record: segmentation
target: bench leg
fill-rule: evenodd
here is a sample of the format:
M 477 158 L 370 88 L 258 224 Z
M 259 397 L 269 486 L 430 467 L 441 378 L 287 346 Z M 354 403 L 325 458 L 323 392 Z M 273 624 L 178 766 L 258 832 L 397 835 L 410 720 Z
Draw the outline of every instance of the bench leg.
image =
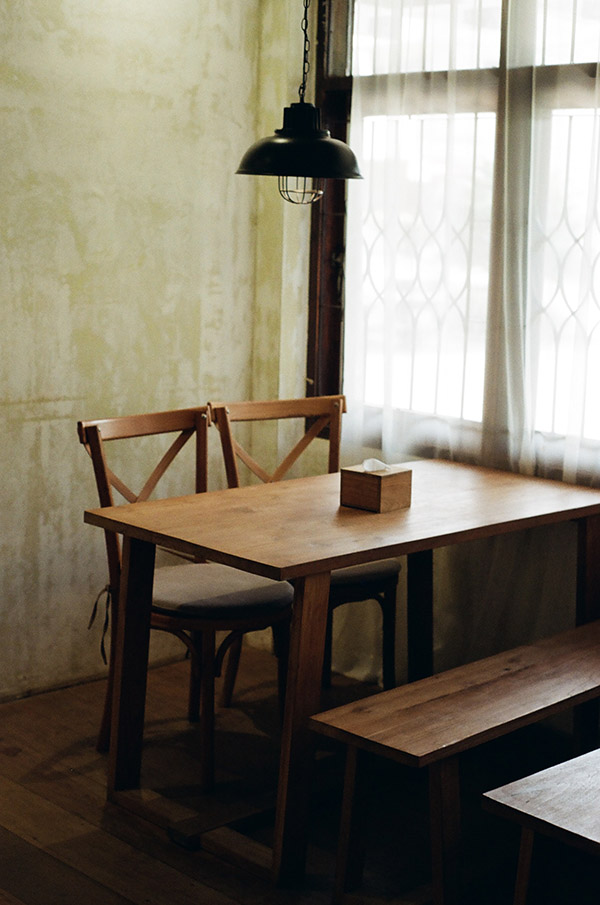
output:
M 345 774 L 337 855 L 333 899 L 333 905 L 340 905 L 345 894 L 359 887 L 362 881 L 365 854 L 366 828 L 369 794 L 369 774 L 368 765 L 364 763 L 366 754 L 351 745 L 347 750 Z
M 581 625 L 596 619 L 600 618 L 600 600 L 597 590 L 600 583 L 600 516 L 577 519 L 578 531 L 577 562 L 576 625 Z M 575 750 L 577 754 L 585 753 L 598 746 L 598 701 L 592 701 L 575 708 Z
M 598 747 L 598 735 L 600 702 L 597 700 L 592 700 L 579 705 L 574 708 L 574 740 L 573 744 L 575 757 L 591 751 Z
M 460 799 L 459 765 L 457 756 L 429 765 L 429 792 L 433 901 L 434 905 L 457 905 L 460 901 Z
M 527 894 L 528 890 L 534 837 L 534 832 L 526 827 L 522 827 L 517 874 L 514 897 L 514 905 L 526 905 Z

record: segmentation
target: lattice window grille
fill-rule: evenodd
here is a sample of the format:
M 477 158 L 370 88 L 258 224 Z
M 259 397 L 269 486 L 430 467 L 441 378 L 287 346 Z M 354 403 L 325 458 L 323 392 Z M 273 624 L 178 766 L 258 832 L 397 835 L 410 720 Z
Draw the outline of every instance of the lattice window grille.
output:
M 363 120 L 366 172 L 376 186 L 363 226 L 363 316 L 367 341 L 365 401 L 373 406 L 387 403 L 404 410 L 477 421 L 482 418 L 495 115 L 487 109 L 463 113 L 474 93 L 467 84 L 473 73 L 456 73 L 458 115 L 418 114 L 419 72 L 408 64 L 399 79 L 397 97 L 411 97 L 410 114 L 376 116 L 377 98 L 371 97 L 369 114 Z M 535 147 L 544 149 L 533 174 L 529 337 L 534 358 L 534 428 L 550 434 L 580 433 L 590 439 L 600 439 L 600 411 L 593 388 L 600 386 L 600 245 L 598 191 L 589 198 L 590 148 L 594 148 L 598 129 L 597 101 L 598 67 L 588 61 L 600 59 L 600 27 L 597 0 L 529 0 L 537 15 L 535 54 L 538 105 L 547 105 L 547 115 L 536 124 Z M 413 12 L 413 20 L 405 22 L 430 50 L 420 64 L 441 68 L 442 41 L 434 52 L 431 10 L 443 25 L 443 0 L 406 4 L 356 0 L 359 29 L 354 43 L 355 71 L 367 78 L 385 70 L 386 51 L 373 49 L 389 25 L 385 17 Z M 464 0 L 462 12 L 471 16 L 476 31 L 483 23 L 496 30 L 499 47 L 500 0 Z M 379 200 L 396 192 L 397 223 L 383 235 Z M 394 136 L 388 144 L 398 149 L 396 181 L 384 180 L 392 159 L 382 159 L 383 136 Z M 463 204 L 454 217 L 436 218 L 432 211 L 449 211 L 448 194 L 461 184 Z M 450 131 L 461 146 L 460 130 L 477 137 L 471 149 L 452 154 L 449 144 Z M 488 65 L 495 52 L 488 30 L 484 54 L 479 43 L 474 66 Z M 464 174 L 446 177 L 448 156 L 463 163 Z M 575 371 L 570 363 L 574 343 L 580 353 Z M 476 76 L 481 84 L 490 80 L 490 69 Z M 574 394 L 582 401 L 579 412 L 573 409 Z

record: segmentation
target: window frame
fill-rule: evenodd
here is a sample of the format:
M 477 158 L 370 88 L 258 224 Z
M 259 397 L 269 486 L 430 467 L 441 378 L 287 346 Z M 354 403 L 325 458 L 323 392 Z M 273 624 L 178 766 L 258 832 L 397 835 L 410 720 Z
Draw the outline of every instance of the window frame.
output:
M 344 265 L 345 259 L 346 211 L 346 182 L 342 180 L 329 180 L 323 198 L 312 207 L 311 213 L 306 391 L 308 396 L 340 394 L 343 380 Z M 315 59 L 315 101 L 321 112 L 322 127 L 329 130 L 334 138 L 346 142 L 351 106 L 352 80 L 349 74 L 349 39 L 353 8 L 352 0 L 317 0 L 317 35 Z
M 346 208 L 347 182 L 340 180 L 329 180 L 323 199 L 313 206 L 311 214 L 306 392 L 309 396 L 342 393 L 344 365 L 344 285 L 346 242 Z M 317 37 L 315 57 L 315 102 L 320 108 L 324 128 L 328 128 L 334 137 L 347 141 L 352 97 L 351 56 L 351 34 L 354 0 L 317 0 Z M 537 69 L 537 78 L 552 86 L 560 70 L 569 69 L 575 80 L 584 83 L 595 77 L 594 64 L 573 63 L 557 65 L 547 64 Z M 495 93 L 498 70 L 477 70 L 477 77 L 489 81 L 487 88 Z M 562 98 L 560 106 L 579 106 L 580 100 L 576 91 L 573 97 Z M 466 90 L 473 73 L 466 71 L 458 75 Z M 411 76 L 403 75 L 404 80 L 410 80 Z

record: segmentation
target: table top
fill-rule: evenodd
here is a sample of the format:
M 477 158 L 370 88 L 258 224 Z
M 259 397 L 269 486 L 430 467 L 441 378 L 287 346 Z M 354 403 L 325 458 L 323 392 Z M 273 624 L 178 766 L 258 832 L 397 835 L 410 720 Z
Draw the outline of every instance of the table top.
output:
M 437 460 L 421 460 L 406 464 L 412 471 L 412 505 L 408 508 L 386 513 L 376 513 L 340 506 L 340 474 L 336 473 L 253 486 L 85 511 L 85 522 L 178 551 L 196 554 L 274 579 L 290 579 L 352 565 L 575 518 L 600 515 L 600 490 L 479 467 Z

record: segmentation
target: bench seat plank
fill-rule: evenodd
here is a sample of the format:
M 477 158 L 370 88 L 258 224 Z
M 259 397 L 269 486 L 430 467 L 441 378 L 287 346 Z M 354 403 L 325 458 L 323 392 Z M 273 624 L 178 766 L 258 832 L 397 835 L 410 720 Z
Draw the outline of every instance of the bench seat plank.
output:
M 600 697 L 600 620 L 373 696 L 311 717 L 310 728 L 347 745 L 347 763 L 333 902 L 337 905 L 360 883 L 362 859 L 361 849 L 368 798 L 364 791 L 365 771 L 359 764 L 371 753 L 414 767 L 428 767 L 430 792 L 429 799 L 433 905 L 457 905 L 461 902 L 459 753 L 544 718 Z M 515 901 L 524 905 L 532 831 L 527 828 L 522 849 L 522 862 Z M 594 720 L 597 724 L 597 705 L 593 705 Z
M 599 621 L 420 680 L 314 716 L 310 720 L 310 726 L 316 732 L 408 765 L 421 767 L 478 745 L 597 696 L 600 685 L 600 625 Z

